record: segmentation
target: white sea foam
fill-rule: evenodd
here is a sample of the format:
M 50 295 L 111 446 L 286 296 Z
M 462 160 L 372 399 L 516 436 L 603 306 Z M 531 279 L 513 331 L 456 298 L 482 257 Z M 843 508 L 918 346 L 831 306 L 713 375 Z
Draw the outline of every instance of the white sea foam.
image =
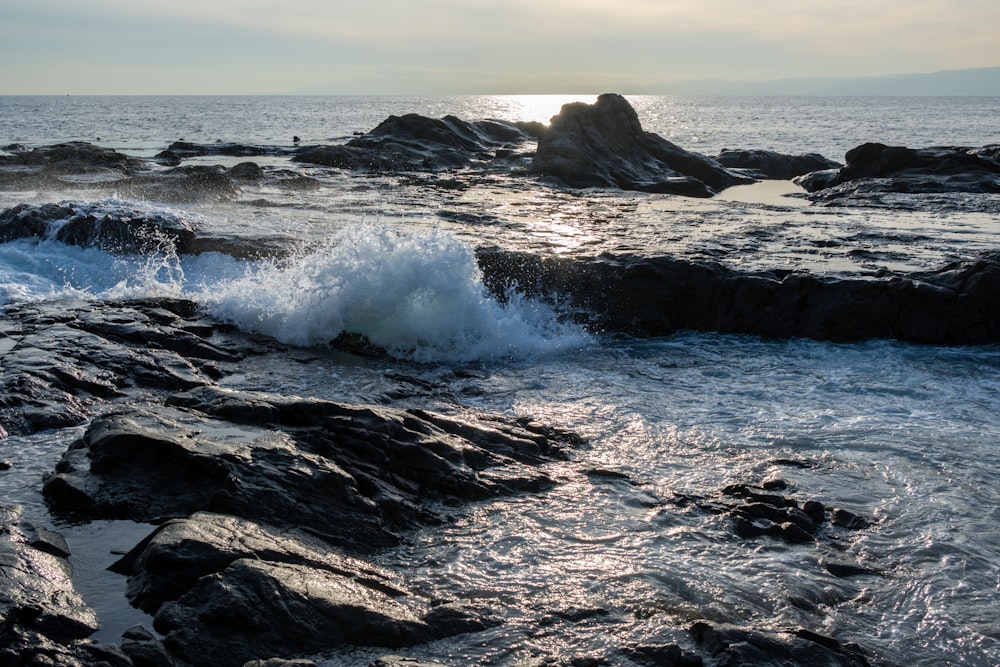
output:
M 324 345 L 343 332 L 362 335 L 393 354 L 421 361 L 456 361 L 531 357 L 585 345 L 590 339 L 578 326 L 561 322 L 551 306 L 513 294 L 502 304 L 484 286 L 472 248 L 454 237 L 439 231 L 403 232 L 377 225 L 358 224 L 340 231 L 325 243 L 289 258 L 249 265 L 243 277 L 222 282 L 200 296 L 213 315 L 293 345 Z
M 19 302 L 76 298 L 105 299 L 137 298 L 162 295 L 178 296 L 182 293 L 185 280 L 184 270 L 180 260 L 170 247 L 145 255 L 116 256 L 96 248 L 85 248 L 48 240 L 21 240 L 0 245 L 0 306 Z

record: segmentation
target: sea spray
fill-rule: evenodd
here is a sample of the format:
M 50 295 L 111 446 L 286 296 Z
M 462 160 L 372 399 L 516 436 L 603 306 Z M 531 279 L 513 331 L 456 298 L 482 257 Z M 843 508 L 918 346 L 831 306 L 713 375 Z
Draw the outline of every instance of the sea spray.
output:
M 0 306 L 12 303 L 45 300 L 72 299 L 89 299 L 104 300 L 182 295 L 186 281 L 183 263 L 171 244 L 165 243 L 160 248 L 148 253 L 122 256 L 114 255 L 95 247 L 80 247 L 49 240 L 19 240 L 0 245 Z
M 459 361 L 531 357 L 586 345 L 590 337 L 578 326 L 561 321 L 549 305 L 512 293 L 501 303 L 485 288 L 472 248 L 453 236 L 437 230 L 408 232 L 362 223 L 341 230 L 321 245 L 305 249 L 290 257 L 248 265 L 244 276 L 216 285 L 200 298 L 211 314 L 243 328 L 270 335 L 283 342 L 305 346 L 326 344 L 342 333 L 358 334 L 397 356 L 423 361 Z

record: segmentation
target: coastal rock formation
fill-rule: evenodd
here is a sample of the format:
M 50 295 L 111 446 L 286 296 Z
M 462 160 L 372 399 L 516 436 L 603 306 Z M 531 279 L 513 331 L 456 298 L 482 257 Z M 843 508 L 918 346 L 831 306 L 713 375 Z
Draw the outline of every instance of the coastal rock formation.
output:
M 119 649 L 83 639 L 97 630 L 95 614 L 75 595 L 64 560 L 69 550 L 54 532 L 9 518 L 0 527 L 0 615 L 5 659 L 18 665 L 38 654 L 69 664 L 199 664 L 242 665 L 246 660 L 298 655 L 346 644 L 399 647 L 486 628 L 494 622 L 490 611 L 411 595 L 402 581 L 357 557 L 397 542 L 399 536 L 420 526 L 442 522 L 467 502 L 509 493 L 541 491 L 553 483 L 538 464 L 564 458 L 579 438 L 531 421 L 474 414 L 451 415 L 218 388 L 215 381 L 243 358 L 270 353 L 277 348 L 203 320 L 191 303 L 179 300 L 19 305 L 7 309 L 0 334 L 3 436 L 91 421 L 83 437 L 70 447 L 43 489 L 53 514 L 75 521 L 110 518 L 163 523 L 114 567 L 129 578 L 128 596 L 151 614 L 163 640 L 138 627 L 128 630 Z
M 45 485 L 45 495 L 57 513 L 73 519 L 123 518 L 150 521 L 206 510 L 274 524 L 302 527 L 345 549 L 365 551 L 394 544 L 398 534 L 422 523 L 441 521 L 442 515 L 424 504 L 427 498 L 450 505 L 522 490 L 539 490 L 549 483 L 545 476 L 514 465 L 561 456 L 564 437 L 527 424 L 459 420 L 429 413 L 230 391 L 211 386 L 170 396 L 167 407 L 116 411 L 94 418 L 83 439 L 67 452 L 56 473 Z
M 198 513 L 189 518 L 170 521 L 159 527 L 114 567 L 129 575 L 129 596 L 135 605 L 155 614 L 154 627 L 163 634 L 167 651 L 195 664 L 210 658 L 213 665 L 240 665 L 254 657 L 315 652 L 344 643 L 398 647 L 428 641 L 459 632 L 484 629 L 487 625 L 470 612 L 451 605 L 435 606 L 405 590 L 400 579 L 364 561 L 331 552 L 329 544 L 293 527 L 275 528 L 227 516 Z
M 292 154 L 298 149 L 279 146 L 265 146 L 219 141 L 212 144 L 198 144 L 181 140 L 171 144 L 168 148 L 156 155 L 154 159 L 161 164 L 174 165 L 180 164 L 182 160 L 195 157 L 216 156 L 239 157 L 268 156 L 283 156 Z
M 477 255 L 487 285 L 501 296 L 513 284 L 530 296 L 554 296 L 577 307 L 594 328 L 643 336 L 664 335 L 683 329 L 752 334 L 776 338 L 799 337 L 837 341 L 887 338 L 918 343 L 943 344 L 980 344 L 1000 341 L 1000 255 L 985 254 L 975 261 L 953 263 L 932 272 L 864 278 L 830 278 L 796 272 L 741 273 L 715 263 L 689 261 L 668 257 L 602 256 L 588 260 L 545 258 L 524 253 L 484 250 Z
M 356 170 L 387 171 L 436 171 L 468 167 L 475 163 L 489 163 L 500 157 L 509 157 L 512 150 L 529 139 L 537 128 L 532 124 L 508 123 L 490 120 L 469 122 L 450 115 L 437 120 L 416 114 L 407 114 L 402 116 L 390 116 L 370 132 L 350 140 L 346 145 L 304 148 L 293 159 L 298 162 Z
M 55 533 L 29 524 L 22 519 L 22 510 L 17 506 L 0 506 L 0 664 L 49 664 L 96 664 L 100 657 L 121 653 L 112 647 L 101 647 L 84 639 L 100 628 L 96 613 L 83 600 L 75 590 L 70 577 L 71 569 L 66 559 L 70 555 L 64 541 Z
M 181 213 L 149 208 L 117 201 L 93 202 L 65 201 L 60 203 L 37 205 L 21 204 L 0 213 L 0 243 L 23 238 L 51 239 L 71 245 L 99 248 L 117 254 L 147 254 L 168 247 L 179 253 L 190 252 L 195 236 L 195 225 Z
M 595 104 L 573 103 L 565 105 L 539 140 L 537 152 L 530 166 L 530 173 L 551 177 L 573 188 L 607 187 L 701 197 L 709 197 L 730 186 L 754 181 L 752 179 L 729 171 L 713 159 L 686 151 L 657 135 L 643 130 L 635 110 L 622 96 L 613 94 L 600 95 Z
M 226 349 L 227 341 L 217 326 L 199 317 L 192 302 L 163 299 L 143 302 L 108 304 L 102 309 L 87 301 L 9 306 L 0 320 L 0 352 L 4 353 L 0 373 L 0 434 L 29 434 L 45 429 L 77 425 L 86 421 L 93 405 L 123 397 L 134 390 L 175 391 L 212 383 L 219 373 L 216 363 L 237 361 L 249 345 Z
M 820 171 L 802 176 L 795 181 L 810 192 L 816 193 L 815 201 L 827 202 L 876 193 L 1000 193 L 1000 144 L 978 148 L 958 147 L 935 147 L 916 149 L 873 143 L 866 143 L 847 152 L 845 165 L 836 171 Z
M 126 155 L 109 148 L 103 148 L 87 142 L 78 141 L 39 147 L 29 150 L 19 146 L 8 147 L 11 155 L 0 155 L 0 167 L 24 167 L 32 173 L 44 173 L 52 175 L 109 174 L 121 176 L 130 175 L 147 169 L 149 165 L 145 160 Z
M 797 155 L 788 155 L 766 150 L 737 150 L 723 149 L 715 158 L 722 166 L 732 169 L 739 169 L 747 175 L 757 179 L 790 180 L 796 177 L 823 170 L 837 169 L 843 165 L 816 153 L 809 153 Z

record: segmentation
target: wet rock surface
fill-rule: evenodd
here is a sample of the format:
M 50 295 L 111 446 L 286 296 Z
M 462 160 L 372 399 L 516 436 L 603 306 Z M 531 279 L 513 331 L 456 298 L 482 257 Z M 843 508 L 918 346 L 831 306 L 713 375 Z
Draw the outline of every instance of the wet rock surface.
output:
M 84 302 L 10 307 L 3 322 L 3 428 L 16 434 L 90 421 L 83 438 L 71 446 L 44 487 L 53 514 L 75 522 L 112 517 L 161 524 L 114 567 L 129 578 L 128 595 L 133 604 L 151 613 L 160 638 L 139 627 L 128 630 L 119 647 L 104 647 L 85 639 L 98 628 L 96 614 L 77 597 L 69 577 L 67 545 L 54 530 L 7 518 L 2 525 L 3 634 L 15 665 L 41 654 L 68 664 L 241 664 L 252 659 L 300 655 L 348 644 L 404 647 L 459 633 L 480 631 L 496 623 L 488 609 L 475 609 L 409 594 L 400 578 L 347 553 L 370 554 L 415 528 L 445 521 L 470 501 L 513 493 L 542 491 L 553 483 L 537 465 L 562 458 L 580 442 L 575 436 L 533 422 L 472 414 L 460 416 L 224 389 L 215 384 L 228 367 L 273 348 L 202 319 L 189 301 L 155 300 L 112 304 Z
M 539 140 L 537 151 L 529 169 L 532 173 L 551 177 L 568 186 L 577 188 L 606 187 L 700 197 L 709 197 L 730 186 L 753 181 L 749 178 L 729 171 L 713 159 L 687 151 L 652 133 L 643 130 L 635 111 L 621 95 L 606 94 L 600 96 L 595 104 L 575 103 L 565 105 Z
M 302 148 L 294 158 L 296 162 L 355 170 L 378 171 L 436 171 L 469 167 L 475 164 L 489 164 L 498 159 L 509 158 L 519 146 L 532 138 L 531 131 L 537 131 L 533 124 L 511 123 L 496 121 L 466 121 L 453 116 L 435 119 L 413 114 L 391 116 L 371 131 L 350 140 L 346 145 Z
M 873 143 L 866 143 L 847 152 L 844 166 L 836 170 L 825 170 L 800 176 L 795 181 L 812 194 L 813 201 L 824 203 L 849 202 L 853 199 L 861 203 L 869 202 L 877 195 L 891 193 L 926 194 L 943 193 L 1000 193 L 1000 146 L 994 145 L 975 148 L 969 147 L 933 147 L 917 149 Z
M 77 201 L 65 201 L 60 203 L 37 205 L 21 204 L 0 213 L 0 243 L 24 238 L 35 239 L 51 239 L 71 245 L 100 248 L 115 254 L 143 254 L 169 249 L 182 253 L 190 252 L 196 233 L 195 226 L 180 214 L 172 214 L 163 210 L 155 211 L 137 206 L 117 202 L 93 203 Z
M 96 614 L 73 588 L 64 540 L 52 531 L 23 521 L 19 506 L 0 506 L 0 661 L 4 664 L 28 664 L 29 660 L 43 661 L 47 658 L 55 664 L 92 664 L 88 659 L 100 650 L 96 646 L 83 640 L 101 627 Z
M 814 153 L 795 155 L 787 155 L 765 150 L 746 150 L 724 149 L 715 158 L 723 167 L 741 170 L 749 176 L 759 179 L 792 180 L 797 177 L 824 170 L 837 169 L 843 165 L 821 155 Z
M 501 296 L 511 283 L 530 295 L 568 297 L 594 328 L 643 336 L 668 334 L 684 329 L 752 334 L 780 338 L 797 336 L 842 342 L 881 337 L 927 344 L 980 344 L 1000 341 L 1000 256 L 985 253 L 977 261 L 957 262 L 927 273 L 837 279 L 796 272 L 741 273 L 714 263 L 693 262 L 670 257 L 601 256 L 590 260 L 545 258 L 525 253 L 484 250 L 477 255 L 487 285 Z

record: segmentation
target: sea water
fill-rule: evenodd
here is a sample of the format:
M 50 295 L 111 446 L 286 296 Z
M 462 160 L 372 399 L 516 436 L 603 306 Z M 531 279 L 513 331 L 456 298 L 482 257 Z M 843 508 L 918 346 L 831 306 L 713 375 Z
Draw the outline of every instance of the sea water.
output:
M 870 275 L 880 270 L 922 271 L 997 248 L 998 216 L 931 205 L 911 210 L 803 207 L 801 201 L 745 196 L 708 200 L 604 191 L 565 192 L 502 174 L 468 189 L 448 190 L 388 177 L 315 170 L 321 185 L 305 192 L 249 187 L 233 201 L 183 204 L 122 201 L 102 190 L 0 192 L 0 206 L 76 199 L 96 208 L 125 205 L 160 208 L 185 217 L 201 234 L 248 243 L 277 243 L 283 251 L 250 260 L 219 252 L 180 257 L 169 248 L 129 258 L 41 239 L 0 244 L 0 303 L 85 297 L 103 299 L 163 294 L 196 299 L 219 318 L 295 345 L 321 346 L 344 330 L 366 334 L 395 355 L 392 360 L 360 362 L 322 356 L 291 378 L 280 363 L 260 364 L 224 381 L 233 386 L 349 400 L 378 399 L 390 376 L 402 372 L 435 391 L 399 401 L 445 411 L 460 408 L 523 416 L 579 432 L 587 441 L 567 461 L 547 465 L 554 490 L 471 505 L 449 524 L 415 532 L 401 547 L 379 554 L 381 564 L 399 569 L 412 588 L 431 597 L 487 604 L 505 621 L 497 629 L 416 648 L 407 654 L 451 664 L 509 664 L 538 655 L 586 655 L 634 643 L 691 642 L 684 629 L 698 617 L 766 629 L 802 627 L 864 646 L 884 661 L 912 665 L 1000 664 L 1000 347 L 922 347 L 883 340 L 849 344 L 688 333 L 648 340 L 589 332 L 563 318 L 558 306 L 520 297 L 515 286 L 502 302 L 484 290 L 473 250 L 490 245 L 536 253 L 584 257 L 606 252 L 665 253 L 747 269 L 786 268 L 835 275 Z M 566 98 L 219 98 L 0 98 L 1 144 L 87 140 L 138 155 L 152 155 L 177 139 L 272 144 L 340 142 L 396 113 L 545 121 Z M 639 98 L 630 98 L 645 127 L 689 149 L 712 154 L 723 148 L 764 148 L 788 153 L 819 152 L 835 159 L 864 141 L 919 145 L 996 143 L 997 98 Z M 710 496 L 729 484 L 782 477 L 794 495 L 867 516 L 873 524 L 830 543 L 802 546 L 737 539 L 722 518 L 679 507 L 671 500 L 686 495 Z M 44 518 L 37 483 L 72 438 L 63 432 L 8 438 L 1 447 L 15 465 L 0 478 L 3 497 Z M 361 666 L 385 651 L 350 650 L 316 659 Z M 827 562 L 859 563 L 873 574 L 838 579 L 822 567 Z M 71 537 L 87 560 L 80 569 L 100 571 L 85 536 Z M 133 618 L 107 621 L 103 638 L 113 641 Z M 91 593 L 96 607 L 115 604 Z

